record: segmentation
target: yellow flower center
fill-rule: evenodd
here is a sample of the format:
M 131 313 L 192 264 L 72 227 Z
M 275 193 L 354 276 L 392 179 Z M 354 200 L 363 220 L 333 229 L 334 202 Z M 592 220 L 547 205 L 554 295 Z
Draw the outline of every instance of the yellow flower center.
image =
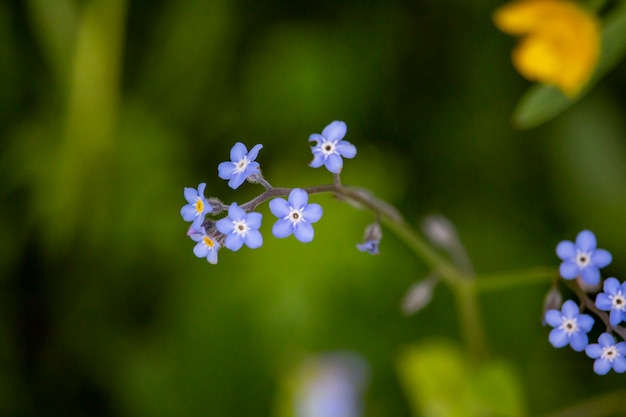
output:
M 206 246 L 210 248 L 213 248 L 214 244 L 214 241 L 210 238 L 208 236 L 204 236 L 206 237 L 203 237 L 203 241 Z
M 204 209 L 204 203 L 202 199 L 197 199 L 195 204 L 195 208 L 197 213 L 202 213 Z

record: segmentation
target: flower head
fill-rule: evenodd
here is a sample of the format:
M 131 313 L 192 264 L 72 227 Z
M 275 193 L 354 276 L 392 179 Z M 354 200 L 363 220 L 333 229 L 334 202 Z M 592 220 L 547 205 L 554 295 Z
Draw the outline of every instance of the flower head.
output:
M 595 236 L 590 230 L 583 230 L 577 235 L 576 242 L 566 241 L 562 241 L 557 245 L 556 252 L 559 258 L 563 261 L 560 265 L 559 269 L 561 276 L 565 279 L 573 279 L 580 275 L 585 282 L 590 285 L 597 285 L 600 281 L 600 275 L 599 268 L 603 268 L 610 264 L 612 260 L 611 254 L 607 251 L 603 249 L 597 249 L 597 244 Z
M 585 348 L 586 355 L 595 360 L 593 368 L 596 373 L 600 375 L 605 375 L 612 369 L 618 373 L 622 373 L 626 371 L 626 342 L 622 342 L 616 343 L 614 338 L 608 333 L 603 333 L 599 338 L 597 344 L 590 344 Z
M 494 13 L 494 20 L 497 27 L 502 31 L 509 34 L 522 37 L 520 44 L 513 52 L 512 59 L 517 70 L 527 79 L 557 86 L 565 94 L 571 97 L 576 95 L 589 79 L 599 59 L 601 42 L 599 24 L 594 15 L 577 6 L 575 2 L 564 0 L 516 0 L 501 7 Z
M 255 145 L 248 153 L 246 146 L 240 142 L 237 142 L 230 151 L 231 162 L 226 161 L 219 164 L 218 169 L 218 174 L 221 179 L 229 180 L 228 185 L 233 189 L 238 188 L 249 176 L 260 173 L 259 162 L 255 162 L 256 157 L 263 146 L 259 144 Z
M 276 198 L 269 202 L 269 206 L 272 213 L 278 218 L 273 227 L 273 235 L 278 238 L 283 238 L 293 234 L 300 242 L 311 242 L 314 236 L 314 232 L 312 224 L 318 221 L 321 217 L 323 212 L 320 205 L 314 203 L 308 204 L 308 196 L 307 192 L 298 188 L 294 188 L 290 193 L 287 201 L 281 198 Z
M 312 146 L 312 151 L 314 158 L 309 166 L 317 168 L 323 165 L 332 173 L 337 174 L 341 172 L 343 165 L 342 157 L 347 158 L 353 158 L 356 154 L 356 147 L 347 141 L 342 140 L 346 133 L 347 127 L 345 123 L 341 121 L 334 121 L 325 127 L 321 134 L 312 134 L 309 138 L 309 143 L 314 143 Z
M 587 334 L 591 329 L 594 323 L 594 319 L 590 316 L 585 314 L 580 314 L 579 308 L 575 302 L 571 300 L 567 300 L 562 306 L 561 311 L 555 310 L 547 310 L 545 317 L 545 322 L 554 328 L 549 335 L 549 342 L 556 348 L 560 348 L 569 344 L 573 350 L 578 351 L 584 350 L 588 343 L 588 338 Z
M 604 292 L 599 293 L 596 298 L 595 305 L 601 310 L 610 311 L 610 323 L 612 326 L 616 326 L 621 322 L 626 319 L 626 282 L 620 284 L 616 278 L 611 277 L 604 280 Z
M 220 244 L 212 237 L 208 235 L 203 226 L 200 232 L 194 233 L 189 234 L 190 238 L 197 243 L 193 250 L 194 254 L 199 258 L 206 258 L 209 263 L 213 264 L 217 264 L 217 253 L 220 248 Z
M 235 203 L 232 203 L 228 211 L 228 217 L 218 220 L 215 225 L 218 230 L 226 236 L 224 246 L 233 251 L 237 251 L 242 247 L 244 243 L 250 248 L 254 249 L 260 247 L 263 242 L 262 234 L 257 230 L 261 227 L 262 214 L 254 212 L 248 214 Z
M 367 226 L 365 231 L 364 238 L 363 237 L 364 242 L 356 245 L 358 250 L 362 252 L 367 252 L 371 254 L 371 255 L 375 255 L 379 253 L 379 245 L 382 238 L 382 231 L 379 223 L 375 222 Z
M 206 185 L 205 183 L 200 183 L 197 189 L 185 187 L 184 190 L 184 196 L 188 203 L 188 204 L 182 207 L 181 214 L 185 221 L 191 221 L 192 223 L 191 227 L 196 230 L 200 230 L 202 223 L 204 220 L 205 215 L 211 212 L 212 208 L 205 197 L 204 192 Z

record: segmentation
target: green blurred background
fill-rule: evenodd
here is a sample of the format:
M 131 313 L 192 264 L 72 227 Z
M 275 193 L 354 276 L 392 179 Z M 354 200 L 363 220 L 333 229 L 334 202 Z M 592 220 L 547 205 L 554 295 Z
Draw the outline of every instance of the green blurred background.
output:
M 412 317 L 404 317 L 399 307 L 407 288 L 430 271 L 386 230 L 379 257 L 356 252 L 355 246 L 372 216 L 322 195 L 310 198 L 325 207 L 312 244 L 271 238 L 271 213 L 263 204 L 265 244 L 259 250 L 221 251 L 217 266 L 195 257 L 179 210 L 184 205 L 183 188 L 207 182 L 207 196 L 243 203 L 261 191 L 260 187 L 248 184 L 233 192 L 216 174 L 234 142 L 265 145 L 257 160 L 272 185 L 293 187 L 332 182 L 329 172 L 306 166 L 311 159 L 307 138 L 333 120 L 344 120 L 359 155 L 345 163 L 342 182 L 367 188 L 399 207 L 416 227 L 427 214 L 442 213 L 454 222 L 479 274 L 544 265 L 556 267 L 555 244 L 589 227 L 615 258 L 604 274 L 626 279 L 626 122 L 626 65 L 619 65 L 584 99 L 555 120 L 535 130 L 514 131 L 510 114 L 528 85 L 512 68 L 509 56 L 516 41 L 496 31 L 490 16 L 501 1 L 383 0 L 374 1 L 130 0 L 5 0 L 0 3 L 0 312 L 0 414 L 10 416 L 277 416 L 287 378 L 305 357 L 346 349 L 361 354 L 371 368 L 364 416 L 414 416 L 398 375 L 398 356 L 404 347 L 440 336 L 461 343 L 452 294 L 441 285 L 428 308 Z M 493 356 L 508 361 L 520 378 L 529 415 L 538 415 L 626 384 L 620 375 L 596 377 L 585 354 L 551 348 L 539 319 L 548 283 L 484 294 L 480 300 Z

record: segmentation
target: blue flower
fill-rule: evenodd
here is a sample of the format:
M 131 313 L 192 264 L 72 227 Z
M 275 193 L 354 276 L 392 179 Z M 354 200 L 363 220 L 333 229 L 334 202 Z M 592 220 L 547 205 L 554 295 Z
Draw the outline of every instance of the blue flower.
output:
M 612 369 L 618 373 L 622 373 L 626 371 L 626 342 L 615 343 L 615 339 L 608 333 L 604 333 L 600 335 L 597 344 L 590 344 L 586 347 L 585 352 L 590 358 L 595 359 L 593 368 L 595 373 L 599 375 L 605 375 Z
M 365 231 L 364 238 L 364 242 L 356 245 L 358 250 L 362 252 L 367 252 L 371 254 L 371 255 L 375 255 L 379 253 L 379 245 L 382 238 L 382 231 L 379 223 L 375 222 L 367 226 Z
M 588 230 L 583 230 L 577 236 L 575 244 L 570 241 L 562 241 L 557 245 L 556 252 L 559 258 L 563 261 L 560 265 L 559 269 L 561 276 L 565 279 L 573 279 L 580 275 L 588 285 L 597 285 L 600 281 L 600 275 L 599 268 L 605 267 L 611 263 L 612 257 L 608 251 L 596 248 L 597 242 L 594 234 Z
M 237 251 L 242 247 L 244 243 L 250 248 L 254 249 L 260 247 L 263 243 L 263 239 L 261 233 L 257 230 L 261 227 L 262 214 L 254 212 L 248 214 L 235 203 L 232 203 L 228 211 L 228 217 L 217 221 L 215 225 L 218 230 L 226 236 L 224 246 L 233 251 Z
M 626 319 L 626 282 L 620 284 L 616 278 L 611 277 L 604 280 L 604 292 L 597 294 L 595 304 L 601 310 L 610 311 L 610 323 L 612 326 L 616 326 L 621 322 Z
M 563 305 L 561 311 L 555 310 L 549 310 L 546 312 L 545 321 L 554 328 L 549 335 L 549 342 L 556 348 L 561 348 L 569 344 L 576 351 L 583 351 L 588 343 L 588 333 L 591 329 L 594 323 L 594 319 L 590 316 L 585 314 L 580 314 L 578 305 L 573 300 L 567 300 Z
M 343 165 L 342 157 L 347 158 L 353 158 L 356 154 L 356 147 L 347 141 L 342 140 L 346 133 L 347 127 L 345 123 L 341 121 L 334 121 L 325 127 L 321 134 L 312 134 L 309 138 L 309 142 L 316 142 L 312 147 L 312 152 L 315 159 L 308 165 L 315 168 L 325 165 L 328 170 L 332 173 L 337 174 L 341 172 Z
M 221 179 L 229 180 L 228 185 L 233 189 L 238 188 L 245 180 L 249 176 L 260 173 L 260 167 L 258 162 L 255 162 L 256 157 L 263 146 L 259 144 L 255 145 L 249 152 L 244 144 L 237 142 L 230 151 L 231 162 L 223 162 L 218 165 L 218 174 Z
M 213 264 L 217 264 L 217 253 L 220 248 L 220 244 L 212 237 L 208 236 L 204 228 L 201 228 L 201 233 L 192 233 L 188 236 L 197 243 L 193 250 L 194 254 L 199 258 L 206 258 L 209 263 Z
M 298 188 L 294 188 L 290 193 L 287 201 L 281 198 L 277 198 L 270 201 L 269 206 L 272 213 L 278 218 L 273 227 L 273 235 L 278 238 L 285 238 L 292 234 L 301 242 L 311 242 L 314 236 L 314 231 L 311 223 L 317 222 L 321 217 L 323 212 L 321 206 L 317 204 L 308 204 L 308 196 L 307 192 Z
M 184 190 L 184 196 L 188 203 L 188 204 L 182 207 L 181 214 L 185 221 L 192 221 L 191 227 L 196 230 L 200 229 L 206 214 L 211 213 L 212 208 L 205 197 L 204 192 L 206 185 L 205 183 L 200 183 L 197 189 L 185 187 Z

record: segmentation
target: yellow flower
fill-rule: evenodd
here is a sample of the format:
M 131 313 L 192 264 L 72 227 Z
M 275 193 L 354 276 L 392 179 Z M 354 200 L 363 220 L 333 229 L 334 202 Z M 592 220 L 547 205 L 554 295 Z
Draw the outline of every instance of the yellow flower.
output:
M 494 15 L 495 24 L 502 31 L 522 38 L 519 45 L 513 50 L 512 57 L 514 67 L 527 79 L 557 86 L 566 95 L 572 97 L 576 95 L 589 79 L 597 63 L 600 53 L 600 33 L 599 24 L 595 16 L 570 1 L 562 0 L 516 0 L 497 9 Z

